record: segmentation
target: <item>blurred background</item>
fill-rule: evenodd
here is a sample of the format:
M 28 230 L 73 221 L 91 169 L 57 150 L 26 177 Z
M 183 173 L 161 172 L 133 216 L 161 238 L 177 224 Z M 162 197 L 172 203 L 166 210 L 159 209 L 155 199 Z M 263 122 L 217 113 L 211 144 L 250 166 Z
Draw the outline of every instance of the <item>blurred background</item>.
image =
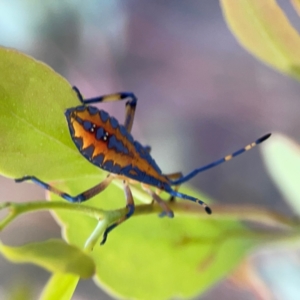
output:
M 131 0 L 87 1 L 49 1 L 12 0 L 0 2 L 0 45 L 18 49 L 48 64 L 80 89 L 84 96 L 88 97 L 121 91 L 133 91 L 139 99 L 132 134 L 143 144 L 151 144 L 153 157 L 164 172 L 169 173 L 182 170 L 184 174 L 197 167 L 222 157 L 242 147 L 268 132 L 281 132 L 300 142 L 300 118 L 299 83 L 274 71 L 255 59 L 240 46 L 228 29 L 223 19 L 218 0 L 162 1 Z M 257 148 L 227 163 L 198 176 L 189 183 L 221 203 L 244 203 L 260 205 L 294 216 L 266 172 Z M 297 299 L 300 280 L 299 254 L 285 249 L 266 249 L 253 256 L 256 270 L 277 299 Z M 60 229 L 47 213 L 39 213 L 18 219 L 0 237 L 5 243 L 14 244 L 60 236 Z M 0 257 L 0 298 L 5 299 L 15 284 L 22 283 L 34 286 L 33 298 L 37 297 L 50 274 L 36 267 L 10 264 Z M 45 198 L 43 190 L 33 185 L 16 185 L 12 180 L 0 178 L 0 200 L 26 201 Z M 197 299 L 261 299 L 254 292 L 237 286 L 230 277 L 225 279 Z M 94 287 L 93 281 L 83 281 L 79 286 L 73 299 L 112 299 Z M 105 105 L 105 109 L 120 120 L 124 120 L 124 102 Z M 289 1 L 279 1 L 295 27 L 300 29 L 300 19 L 293 10 Z

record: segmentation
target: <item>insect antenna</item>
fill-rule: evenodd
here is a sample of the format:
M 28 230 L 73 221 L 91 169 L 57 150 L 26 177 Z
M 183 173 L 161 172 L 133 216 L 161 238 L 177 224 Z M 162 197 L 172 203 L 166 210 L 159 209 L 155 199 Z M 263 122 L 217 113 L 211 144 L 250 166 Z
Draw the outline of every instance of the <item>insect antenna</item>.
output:
M 177 180 L 171 182 L 171 185 L 178 185 L 183 183 L 189 180 L 195 176 L 199 173 L 207 170 L 223 163 L 230 160 L 235 157 L 251 149 L 257 145 L 261 143 L 267 139 L 271 136 L 271 134 L 267 134 L 265 135 L 254 142 L 249 144 L 243 148 L 233 153 L 222 158 L 211 163 L 201 167 L 180 178 Z

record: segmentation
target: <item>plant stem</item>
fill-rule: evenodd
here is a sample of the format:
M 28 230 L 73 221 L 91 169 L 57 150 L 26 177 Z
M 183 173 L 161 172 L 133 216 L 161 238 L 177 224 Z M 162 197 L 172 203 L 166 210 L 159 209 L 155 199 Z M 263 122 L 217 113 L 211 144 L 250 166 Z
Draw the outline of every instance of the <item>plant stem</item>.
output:
M 283 229 L 300 229 L 300 223 L 299 219 L 293 219 L 289 217 L 267 209 L 254 206 L 222 205 L 217 204 L 211 205 L 214 214 L 208 215 L 206 214 L 201 206 L 192 203 L 178 202 L 172 202 L 167 205 L 174 211 L 175 215 L 188 215 L 203 219 L 218 220 L 223 219 L 239 220 L 256 222 L 260 224 L 271 226 Z M 4 229 L 5 227 L 17 217 L 22 214 L 35 211 L 46 210 L 67 210 L 79 212 L 101 220 L 105 220 L 104 224 L 107 226 L 115 222 L 124 216 L 127 211 L 125 208 L 107 211 L 94 207 L 87 206 L 83 204 L 79 204 L 64 202 L 35 201 L 35 202 L 16 203 L 8 202 L 0 204 L 0 209 L 9 209 L 8 215 L 0 222 L 0 230 Z M 140 205 L 137 205 L 133 217 L 153 213 L 159 214 L 161 210 L 160 206 L 156 204 L 144 204 Z M 87 249 L 88 248 L 92 247 L 95 238 L 98 237 L 101 232 L 103 225 L 98 224 L 86 244 Z
M 66 202 L 60 202 L 36 201 L 34 202 L 25 202 L 21 203 L 7 202 L 0 205 L 0 209 L 8 209 L 8 214 L 0 223 L 0 230 L 2 230 L 11 222 L 17 217 L 22 214 L 35 211 L 46 210 L 53 210 L 60 209 L 64 210 L 77 211 L 84 214 L 101 219 L 105 217 L 109 212 L 100 209 L 79 204 L 75 204 Z
M 108 225 L 108 222 L 105 220 L 100 220 L 97 225 L 96 227 L 90 236 L 87 240 L 84 246 L 84 250 L 88 253 L 91 252 L 99 239 L 104 232 Z

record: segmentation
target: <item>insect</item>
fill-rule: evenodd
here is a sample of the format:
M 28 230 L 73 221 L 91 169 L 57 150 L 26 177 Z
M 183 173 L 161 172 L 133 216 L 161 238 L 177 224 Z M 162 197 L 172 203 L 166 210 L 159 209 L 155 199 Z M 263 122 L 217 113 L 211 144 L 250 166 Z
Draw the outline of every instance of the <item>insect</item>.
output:
M 207 213 L 211 215 L 211 209 L 201 200 L 186 194 L 178 192 L 179 186 L 194 177 L 199 173 L 209 169 L 229 160 L 238 155 L 254 147 L 269 138 L 270 134 L 265 135 L 259 139 L 243 148 L 214 162 L 196 169 L 184 176 L 181 172 L 170 174 L 163 174 L 159 167 L 150 155 L 150 147 L 142 145 L 132 137 L 131 133 L 137 102 L 136 96 L 132 93 L 124 92 L 97 97 L 84 100 L 78 88 L 73 87 L 82 105 L 67 109 L 65 113 L 71 137 L 76 146 L 82 155 L 94 165 L 103 169 L 109 173 L 105 179 L 95 186 L 75 196 L 70 195 L 61 191 L 33 176 L 27 176 L 17 179 L 16 182 L 20 182 L 30 180 L 70 202 L 83 202 L 88 200 L 101 192 L 111 183 L 113 179 L 119 179 L 123 180 L 126 202 L 127 212 L 126 216 L 110 226 L 105 230 L 101 244 L 104 244 L 110 231 L 133 215 L 135 208 L 132 194 L 130 189 L 129 184 L 140 182 L 142 187 L 160 206 L 162 210 L 161 216 L 167 216 L 171 218 L 174 216 L 172 210 L 168 207 L 167 203 L 160 198 L 159 194 L 160 190 L 169 193 L 172 200 L 176 197 L 192 201 L 202 205 Z M 128 99 L 125 106 L 125 122 L 122 126 L 115 118 L 110 116 L 105 111 L 89 105 L 94 103 L 119 101 Z M 150 188 L 155 187 L 156 193 Z

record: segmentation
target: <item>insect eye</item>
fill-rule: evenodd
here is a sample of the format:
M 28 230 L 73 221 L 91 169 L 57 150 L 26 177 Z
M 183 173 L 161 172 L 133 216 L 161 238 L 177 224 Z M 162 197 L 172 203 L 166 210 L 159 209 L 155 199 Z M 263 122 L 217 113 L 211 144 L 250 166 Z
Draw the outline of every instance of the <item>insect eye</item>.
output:
M 106 131 L 102 138 L 104 141 L 108 141 L 107 140 L 109 136 L 109 133 L 107 132 Z
M 91 133 L 95 132 L 96 126 L 95 124 L 92 124 L 92 127 L 90 128 L 90 132 L 93 132 Z
M 93 123 L 89 121 L 83 121 L 83 122 L 82 124 L 85 130 L 90 132 L 94 132 L 96 127 L 97 126 Z

